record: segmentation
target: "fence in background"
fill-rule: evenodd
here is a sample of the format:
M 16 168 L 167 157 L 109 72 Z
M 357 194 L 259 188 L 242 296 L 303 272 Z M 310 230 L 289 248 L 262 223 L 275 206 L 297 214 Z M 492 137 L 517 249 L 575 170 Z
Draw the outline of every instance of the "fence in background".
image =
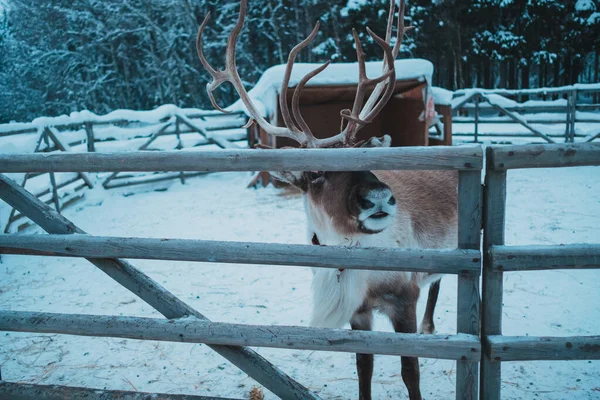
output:
M 579 85 L 551 88 L 511 90 L 501 89 L 468 89 L 456 91 L 452 101 L 453 115 L 453 126 L 458 127 L 465 124 L 473 125 L 473 132 L 453 132 L 453 137 L 472 137 L 474 142 L 478 142 L 481 138 L 490 139 L 540 138 L 547 143 L 562 142 L 592 142 L 600 137 L 600 104 L 594 103 L 600 93 L 600 84 L 579 84 Z M 523 126 L 528 133 L 520 133 L 497 131 L 485 131 L 485 124 L 510 124 Z M 563 132 L 544 132 L 543 126 L 564 124 L 565 128 Z M 585 133 L 577 133 L 576 124 L 584 124 L 594 125 Z M 522 102 L 533 97 L 537 100 Z M 593 102 L 583 102 L 583 98 Z
M 246 116 L 241 112 L 226 114 L 218 112 L 180 109 L 175 107 L 166 107 L 149 112 L 124 110 L 115 112 L 105 116 L 96 116 L 90 113 L 73 117 L 42 118 L 31 123 L 0 125 L 0 152 L 4 144 L 9 149 L 15 145 L 20 152 L 95 152 L 97 147 L 107 148 L 114 151 L 112 145 L 121 137 L 127 146 L 126 150 L 137 150 L 156 151 L 170 148 L 178 150 L 189 149 L 212 144 L 222 149 L 235 149 L 240 147 L 234 142 L 246 139 L 246 131 L 240 128 L 246 123 Z M 26 173 L 20 180 L 21 187 L 30 184 L 37 187 L 33 194 L 48 204 L 53 204 L 56 210 L 60 212 L 68 206 L 84 198 L 84 188 L 93 188 L 92 180 L 84 173 L 80 172 L 67 176 L 43 171 L 35 173 Z M 102 186 L 107 189 L 175 179 L 179 179 L 185 184 L 185 179 L 203 173 L 181 171 L 165 173 L 158 169 L 152 173 L 125 174 L 116 171 L 103 179 Z M 13 225 L 20 231 L 31 224 L 24 215 L 12 209 L 4 227 L 4 233 L 10 232 Z M 38 184 L 43 175 L 49 177 L 42 185 Z M 17 137 L 19 134 L 19 140 L 10 141 L 8 137 Z

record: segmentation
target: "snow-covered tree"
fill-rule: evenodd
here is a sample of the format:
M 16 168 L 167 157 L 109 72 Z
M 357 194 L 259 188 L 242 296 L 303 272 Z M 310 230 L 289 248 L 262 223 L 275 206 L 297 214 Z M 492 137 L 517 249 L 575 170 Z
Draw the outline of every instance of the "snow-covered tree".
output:
M 166 102 L 188 107 L 211 107 L 204 90 L 208 77 L 197 59 L 195 48 L 195 32 L 207 12 L 211 10 L 212 18 L 205 32 L 205 53 L 215 68 L 223 67 L 225 42 L 238 14 L 238 0 L 47 0 L 5 0 L 0 25 L 0 122 L 30 120 L 41 115 L 55 115 L 83 109 L 104 113 L 117 108 L 151 109 Z M 579 81 L 598 81 L 600 45 L 600 0 L 407 0 L 407 22 L 417 27 L 405 37 L 401 57 L 423 57 L 435 64 L 434 84 L 453 89 L 465 87 L 522 87 L 570 84 Z M 354 61 L 356 57 L 350 29 L 357 28 L 368 58 L 380 60 L 381 50 L 366 35 L 366 26 L 383 35 L 385 28 L 388 0 L 249 0 L 247 23 L 237 46 L 240 75 L 250 86 L 268 66 L 286 62 L 288 51 L 309 33 L 317 20 L 321 20 L 321 31 L 310 48 L 299 54 L 298 62 Z M 235 99 L 233 89 L 225 84 L 217 96 L 224 106 Z

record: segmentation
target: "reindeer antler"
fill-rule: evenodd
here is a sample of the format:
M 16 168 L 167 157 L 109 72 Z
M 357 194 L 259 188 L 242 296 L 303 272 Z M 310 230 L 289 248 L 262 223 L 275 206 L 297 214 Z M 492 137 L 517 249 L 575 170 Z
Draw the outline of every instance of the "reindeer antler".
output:
M 293 93 L 291 111 L 296 122 L 291 117 L 287 102 L 287 91 L 296 56 L 302 50 L 316 37 L 319 29 L 318 22 L 309 36 L 293 48 L 289 55 L 281 86 L 279 102 L 285 128 L 270 124 L 260 113 L 252 101 L 241 80 L 236 67 L 235 50 L 237 39 L 243 27 L 247 8 L 247 0 L 241 0 L 238 19 L 229 36 L 226 47 L 226 65 L 224 70 L 217 70 L 211 67 L 204 55 L 202 47 L 202 35 L 210 17 L 210 11 L 199 28 L 197 38 L 197 50 L 201 63 L 214 79 L 206 87 L 212 105 L 218 110 L 226 112 L 215 100 L 213 93 L 223 82 L 231 82 L 251 116 L 265 132 L 271 135 L 291 138 L 304 147 L 330 147 L 340 144 L 350 146 L 354 144 L 356 133 L 365 125 L 371 122 L 391 97 L 395 84 L 394 60 L 397 55 L 402 37 L 405 31 L 403 23 L 405 0 L 401 0 L 401 5 L 398 20 L 398 37 L 393 49 L 390 45 L 394 7 L 394 0 L 390 0 L 390 8 L 385 40 L 376 35 L 367 27 L 367 32 L 384 51 L 384 68 L 381 76 L 374 79 L 367 78 L 362 46 L 355 30 L 353 34 L 356 45 L 359 70 L 359 80 L 356 97 L 351 111 L 341 111 L 342 118 L 348 120 L 346 128 L 336 135 L 325 139 L 316 139 L 300 112 L 299 105 L 300 94 L 308 81 L 321 72 L 331 63 L 328 61 L 309 73 L 300 80 Z M 364 107 L 362 106 L 367 87 L 374 84 L 378 84 Z

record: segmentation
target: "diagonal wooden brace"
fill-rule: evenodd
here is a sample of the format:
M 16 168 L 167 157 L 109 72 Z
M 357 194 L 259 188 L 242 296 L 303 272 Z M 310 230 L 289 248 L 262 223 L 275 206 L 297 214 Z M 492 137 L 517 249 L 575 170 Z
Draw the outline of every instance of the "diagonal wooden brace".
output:
M 128 262 L 119 259 L 93 258 L 88 260 L 113 279 L 136 295 L 169 319 L 173 319 L 191 315 L 201 319 L 208 319 L 192 308 Z M 254 351 L 245 347 L 217 345 L 210 345 L 210 347 L 279 397 L 286 399 L 318 399 L 318 397 Z M 0 174 L 0 198 L 29 218 L 47 232 L 55 234 L 86 234 L 80 228 L 42 202 L 15 182 L 8 178 L 4 174 Z

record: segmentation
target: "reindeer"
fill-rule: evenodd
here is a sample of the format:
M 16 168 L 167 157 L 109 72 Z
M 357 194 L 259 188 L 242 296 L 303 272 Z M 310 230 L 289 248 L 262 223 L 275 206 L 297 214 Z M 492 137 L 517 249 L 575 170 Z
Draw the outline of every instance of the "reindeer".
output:
M 308 223 L 308 238 L 313 245 L 420 248 L 457 248 L 457 174 L 453 171 L 366 171 L 346 172 L 304 171 L 300 172 L 278 171 L 274 175 L 300 189 L 303 193 Z M 383 72 L 379 77 L 370 79 L 366 76 L 364 55 L 358 35 L 353 29 L 358 61 L 359 80 L 352 110 L 341 110 L 342 131 L 330 137 L 316 138 L 299 112 L 299 97 L 306 83 L 329 65 L 329 61 L 315 69 L 300 80 L 293 93 L 290 112 L 286 99 L 288 87 L 295 58 L 317 35 L 319 22 L 307 38 L 292 49 L 289 55 L 279 97 L 284 127 L 274 126 L 265 119 L 252 102 L 236 69 L 235 46 L 245 19 L 247 0 L 242 0 L 238 20 L 229 37 L 226 48 L 226 70 L 216 70 L 209 65 L 203 53 L 201 37 L 211 14 L 203 20 L 197 35 L 197 50 L 201 63 L 214 79 L 206 86 L 209 97 L 215 109 L 223 111 L 214 98 L 213 91 L 224 82 L 231 82 L 251 116 L 250 124 L 255 122 L 270 135 L 294 139 L 301 147 L 316 148 L 347 147 L 383 147 L 391 145 L 389 135 L 357 143 L 356 133 L 374 119 L 392 95 L 396 77 L 394 60 L 397 56 L 404 33 L 411 27 L 404 27 L 405 0 L 401 1 L 397 23 L 397 38 L 393 47 L 391 42 L 395 3 L 391 0 L 385 40 L 367 28 L 368 33 L 384 52 Z M 420 332 L 430 333 L 434 332 L 433 314 L 439 290 L 440 277 L 424 273 L 347 270 L 313 269 L 313 308 L 311 325 L 338 328 L 349 322 L 352 330 L 372 330 L 372 310 L 378 310 L 389 317 L 396 332 L 417 333 L 416 306 L 421 287 L 431 283 L 427 305 Z M 402 375 L 411 400 L 421 399 L 418 357 L 401 357 Z M 371 383 L 373 368 L 373 354 L 356 354 L 356 361 L 359 380 L 359 397 L 364 400 L 371 399 Z M 376 85 L 366 102 L 367 88 Z

